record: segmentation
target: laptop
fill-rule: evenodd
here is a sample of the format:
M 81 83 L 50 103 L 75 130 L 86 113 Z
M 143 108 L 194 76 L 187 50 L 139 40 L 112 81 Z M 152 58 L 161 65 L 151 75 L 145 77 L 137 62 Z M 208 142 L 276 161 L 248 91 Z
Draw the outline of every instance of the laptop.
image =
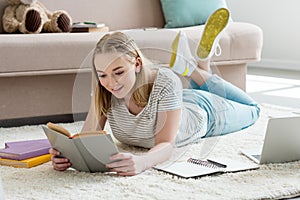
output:
M 283 117 L 269 118 L 268 122 L 264 142 L 262 149 L 243 150 L 240 152 L 249 158 L 259 164 L 278 163 L 288 162 L 300 160 L 300 116 L 292 116 L 288 117 Z

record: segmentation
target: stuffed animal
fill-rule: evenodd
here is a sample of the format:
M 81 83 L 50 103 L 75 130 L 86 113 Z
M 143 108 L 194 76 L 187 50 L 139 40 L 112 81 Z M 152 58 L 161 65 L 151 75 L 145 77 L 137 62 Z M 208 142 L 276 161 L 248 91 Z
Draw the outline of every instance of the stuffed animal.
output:
M 22 33 L 30 33 L 51 32 L 71 32 L 72 19 L 66 11 L 61 10 L 53 12 L 48 11 L 42 3 L 36 0 L 7 0 L 9 5 L 5 8 L 4 14 L 2 18 L 3 22 L 3 28 L 5 32 L 12 33 L 19 31 Z

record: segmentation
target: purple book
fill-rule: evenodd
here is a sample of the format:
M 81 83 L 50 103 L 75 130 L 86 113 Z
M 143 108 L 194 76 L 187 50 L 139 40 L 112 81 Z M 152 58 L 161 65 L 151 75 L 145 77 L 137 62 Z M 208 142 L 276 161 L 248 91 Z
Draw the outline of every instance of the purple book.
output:
M 40 139 L 38 140 L 29 140 L 13 142 L 9 142 L 5 143 L 5 147 L 4 149 L 0 149 L 0 157 L 3 158 L 11 159 L 16 160 L 22 160 L 46 154 L 48 154 L 49 150 L 51 147 L 51 145 L 48 139 Z

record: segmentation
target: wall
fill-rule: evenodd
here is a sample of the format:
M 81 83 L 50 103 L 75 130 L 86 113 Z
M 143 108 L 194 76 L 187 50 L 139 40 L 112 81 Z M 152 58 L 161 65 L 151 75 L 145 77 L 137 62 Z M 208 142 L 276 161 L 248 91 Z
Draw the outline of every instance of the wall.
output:
M 81 21 L 92 21 L 100 23 L 105 23 L 112 30 L 135 28 L 154 27 L 163 27 L 164 23 L 164 19 L 160 2 L 160 0 L 64 0 L 60 1 L 54 0 L 38 0 L 45 5 L 48 10 L 53 11 L 62 9 L 67 11 L 71 16 L 74 22 Z M 0 0 L 0 16 L 3 16 L 4 9 L 7 5 L 7 0 Z M 0 34 L 3 33 L 2 24 L 2 19 L 0 19 Z
M 227 0 L 228 7 L 230 8 L 232 15 L 234 21 L 238 21 L 249 22 L 257 25 L 262 28 L 264 35 L 264 42 L 261 62 L 250 64 L 250 66 L 254 66 L 270 68 L 288 69 L 295 70 L 300 70 L 300 11 L 299 13 L 300 4 L 300 0 L 244 0 L 240 1 L 234 0 Z

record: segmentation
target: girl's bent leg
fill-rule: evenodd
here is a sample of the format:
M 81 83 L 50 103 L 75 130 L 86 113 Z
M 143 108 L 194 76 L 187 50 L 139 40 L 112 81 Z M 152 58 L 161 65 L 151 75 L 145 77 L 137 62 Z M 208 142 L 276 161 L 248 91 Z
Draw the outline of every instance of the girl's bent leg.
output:
M 243 104 L 250 105 L 257 105 L 257 103 L 245 92 L 239 88 L 228 82 L 218 76 L 214 74 L 208 78 L 206 80 L 200 87 L 195 81 L 191 80 L 190 83 L 190 87 L 193 89 L 201 90 L 206 91 L 212 93 L 229 100 Z
M 193 90 L 192 95 L 184 96 L 184 101 L 189 102 L 197 102 L 199 106 L 207 112 L 207 117 L 208 121 L 207 126 L 207 132 L 204 137 L 218 136 L 241 130 L 246 128 L 250 126 L 255 123 L 259 116 L 259 112 L 260 110 L 257 104 L 247 105 L 232 101 L 211 93 L 205 91 L 199 90 Z
M 255 123 L 259 116 L 260 109 L 255 101 L 246 93 L 240 89 L 228 82 L 222 79 L 216 75 L 211 75 L 201 86 L 197 85 L 195 81 L 191 81 L 191 86 L 197 99 L 199 106 L 203 108 L 207 112 L 208 116 L 208 129 L 207 133 L 205 137 L 227 134 L 228 133 L 241 130 L 250 126 Z M 186 101 L 190 101 L 187 98 Z

